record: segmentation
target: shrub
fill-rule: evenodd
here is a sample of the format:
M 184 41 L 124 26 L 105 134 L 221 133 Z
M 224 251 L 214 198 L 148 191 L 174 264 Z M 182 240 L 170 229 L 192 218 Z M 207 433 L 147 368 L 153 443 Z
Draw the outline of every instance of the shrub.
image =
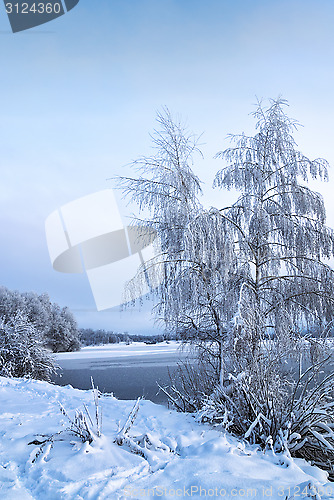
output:
M 92 418 L 88 409 L 87 405 L 84 404 L 84 411 L 77 409 L 75 412 L 74 418 L 71 418 L 61 403 L 60 406 L 61 413 L 69 420 L 69 427 L 66 429 L 77 437 L 83 442 L 88 442 L 90 445 L 96 437 L 100 437 L 102 432 L 102 411 L 98 401 L 101 396 L 100 391 L 94 385 L 93 379 L 91 376 L 92 392 L 95 409 L 95 418 Z M 92 423 L 94 419 L 95 423 Z
M 258 444 L 262 450 L 270 449 L 277 454 L 285 454 L 304 458 L 329 472 L 334 480 L 334 392 L 333 388 L 334 374 L 325 375 L 323 369 L 330 358 L 312 364 L 301 376 L 294 380 L 291 371 L 284 369 L 277 358 L 273 360 L 264 355 L 249 369 L 229 377 L 229 383 L 224 386 L 217 386 L 213 392 L 202 400 L 202 405 L 198 413 L 199 419 L 218 425 L 253 444 Z
M 255 357 L 240 357 L 226 345 L 225 358 L 226 377 L 223 385 L 219 383 L 216 364 L 212 364 L 199 352 L 197 357 L 184 361 L 172 376 L 170 386 L 162 388 L 172 404 L 177 410 L 196 414 L 197 419 L 228 431 L 240 438 L 258 446 L 264 451 L 272 450 L 284 464 L 285 456 L 301 457 L 328 471 L 333 481 L 334 474 L 334 375 L 329 366 L 330 356 L 326 356 L 325 342 L 319 342 L 316 358 L 314 355 L 314 339 L 309 343 L 303 340 L 291 343 L 287 342 L 283 351 L 282 340 L 278 342 L 268 340 L 264 342 L 260 353 Z M 309 365 L 303 372 L 302 363 Z
M 67 307 L 62 308 L 55 303 L 51 303 L 49 297 L 46 293 L 39 295 L 33 292 L 21 293 L 17 291 L 11 291 L 1 285 L 0 290 L 0 317 L 4 324 L 10 322 L 18 313 L 23 314 L 27 321 L 34 326 L 35 330 L 39 332 L 45 347 L 50 348 L 53 352 L 78 350 L 80 348 L 79 333 L 76 322 L 73 315 Z
M 0 325 L 0 375 L 10 377 L 26 377 L 49 381 L 51 376 L 55 371 L 55 362 L 51 354 L 45 348 L 40 334 L 36 328 L 21 311 L 18 311 L 14 317 L 6 323 L 2 322 Z

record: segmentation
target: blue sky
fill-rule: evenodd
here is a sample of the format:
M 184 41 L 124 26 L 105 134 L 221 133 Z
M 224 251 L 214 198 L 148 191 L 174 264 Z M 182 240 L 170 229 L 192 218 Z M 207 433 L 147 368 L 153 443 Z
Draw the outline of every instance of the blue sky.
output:
M 309 157 L 325 157 L 334 165 L 333 137 L 334 105 L 334 5 L 332 1 L 258 0 L 81 0 L 70 13 L 40 27 L 12 35 L 3 5 L 0 10 L 0 104 L 1 108 L 0 133 L 0 225 L 2 233 L 0 251 L 1 283 L 11 289 L 47 291 L 52 300 L 71 307 L 81 325 L 131 331 L 154 331 L 148 303 L 144 309 L 123 313 L 116 310 L 97 313 L 87 279 L 84 275 L 67 275 L 52 271 L 43 230 L 46 217 L 63 204 L 112 185 L 108 178 L 129 172 L 126 165 L 137 156 L 150 153 L 150 133 L 154 127 L 155 113 L 164 105 L 185 118 L 192 130 L 202 134 L 204 158 L 195 165 L 196 172 L 207 184 L 204 203 L 226 205 L 226 194 L 210 191 L 213 175 L 221 165 L 213 156 L 226 146 L 226 133 L 253 132 L 253 120 L 249 115 L 257 98 L 284 96 L 290 103 L 289 113 L 304 125 L 295 136 L 300 148 Z M 315 185 L 325 196 L 329 225 L 334 226 L 333 173 L 331 182 L 325 186 Z

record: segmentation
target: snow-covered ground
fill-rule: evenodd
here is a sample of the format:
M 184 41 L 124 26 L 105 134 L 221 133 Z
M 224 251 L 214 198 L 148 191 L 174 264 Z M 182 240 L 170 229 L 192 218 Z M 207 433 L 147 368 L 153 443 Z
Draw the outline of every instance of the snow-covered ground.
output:
M 138 417 L 128 433 L 132 437 L 147 434 L 153 446 L 147 445 L 146 458 L 130 452 L 126 446 L 119 446 L 113 442 L 118 428 L 117 421 L 124 424 L 134 401 L 120 401 L 106 395 L 102 396 L 100 400 L 103 410 L 102 436 L 93 441 L 91 445 L 83 443 L 68 433 L 60 434 L 39 453 L 39 446 L 30 442 L 66 428 L 67 422 L 59 409 L 59 401 L 71 416 L 86 402 L 92 415 L 94 408 L 91 391 L 80 391 L 69 386 L 61 387 L 42 382 L 20 379 L 0 378 L 1 425 L 0 430 L 0 498 L 6 500 L 24 500 L 28 499 L 61 500 L 147 498 L 263 498 L 278 499 L 315 497 L 316 491 L 324 498 L 334 498 L 334 483 L 328 483 L 326 473 L 308 465 L 304 460 L 289 460 L 242 445 L 235 438 L 195 422 L 192 416 L 177 413 L 148 401 L 141 401 Z
M 180 351 L 181 343 L 176 341 L 172 341 L 167 343 L 165 342 L 154 344 L 145 344 L 144 342 L 132 343 L 128 345 L 124 343 L 91 346 L 83 347 L 80 351 L 72 352 L 64 352 L 55 354 L 58 361 L 94 359 L 128 357 L 139 356 L 165 355 L 176 354 Z

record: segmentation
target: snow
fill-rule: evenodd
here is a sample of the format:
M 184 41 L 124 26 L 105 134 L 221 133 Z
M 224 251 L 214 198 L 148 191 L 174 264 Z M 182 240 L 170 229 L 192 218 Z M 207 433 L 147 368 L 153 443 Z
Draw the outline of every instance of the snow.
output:
M 55 355 L 57 361 L 91 359 L 112 358 L 153 355 L 165 354 L 177 354 L 182 343 L 176 341 L 172 341 L 168 343 L 164 342 L 151 345 L 146 344 L 143 342 L 134 343 L 127 345 L 124 343 L 114 344 L 110 344 L 99 346 L 93 346 L 83 347 L 80 351 L 70 352 L 62 352 Z
M 294 460 L 261 452 L 254 447 L 245 446 L 233 437 L 196 422 L 191 415 L 184 415 L 147 401 L 141 401 L 137 418 L 129 432 L 130 437 L 147 435 L 150 443 L 145 452 L 146 458 L 130 452 L 126 445 L 119 446 L 113 442 L 120 426 L 124 425 L 133 406 L 134 401 L 121 401 L 104 394 L 99 401 L 103 411 L 102 437 L 94 439 L 91 445 L 79 441 L 75 436 L 65 432 L 55 437 L 53 444 L 48 442 L 39 455 L 39 446 L 27 443 L 66 428 L 67 423 L 59 408 L 59 401 L 71 416 L 86 403 L 93 416 L 94 410 L 92 392 L 76 390 L 70 386 L 62 387 L 38 381 L 0 377 L 1 424 L 0 429 L 0 498 L 7 500 L 45 499 L 50 500 L 61 500 L 147 498 L 242 498 L 246 497 L 279 499 L 293 497 L 305 498 L 318 490 L 324 499 L 334 498 L 334 483 L 327 482 L 327 474 L 301 459 Z

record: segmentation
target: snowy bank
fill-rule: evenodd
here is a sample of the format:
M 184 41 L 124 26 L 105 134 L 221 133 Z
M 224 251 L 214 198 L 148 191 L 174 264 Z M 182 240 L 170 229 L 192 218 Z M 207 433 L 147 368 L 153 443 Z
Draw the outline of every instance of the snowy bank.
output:
M 90 445 L 79 441 L 74 435 L 60 434 L 41 451 L 38 445 L 28 443 L 66 428 L 68 423 L 59 410 L 60 402 L 72 417 L 76 408 L 82 408 L 85 402 L 93 415 L 94 409 L 91 391 L 80 391 L 69 386 L 61 387 L 38 381 L 0 378 L 1 417 L 0 440 L 0 497 L 6 500 L 18 500 L 34 499 L 61 500 L 144 498 L 260 498 L 283 499 L 291 497 L 308 498 L 320 494 L 322 498 L 334 498 L 334 483 L 327 482 L 327 474 L 299 459 L 293 461 L 258 451 L 254 448 L 245 446 L 231 436 L 195 422 L 192 416 L 177 413 L 148 401 L 141 401 L 138 415 L 130 431 L 131 437 L 147 435 L 145 457 L 130 452 L 126 445 L 119 446 L 113 442 L 118 429 L 117 421 L 124 424 L 133 406 L 133 401 L 120 401 L 104 394 L 100 400 L 103 411 L 103 434 Z
M 139 356 L 165 355 L 168 354 L 179 354 L 181 347 L 181 343 L 176 341 L 172 341 L 168 343 L 164 342 L 156 344 L 146 344 L 143 342 L 133 343 L 128 345 L 124 343 L 110 344 L 105 345 L 89 346 L 81 348 L 79 351 L 69 352 L 61 352 L 55 354 L 57 361 L 77 360 L 86 359 L 99 359 L 128 357 Z

